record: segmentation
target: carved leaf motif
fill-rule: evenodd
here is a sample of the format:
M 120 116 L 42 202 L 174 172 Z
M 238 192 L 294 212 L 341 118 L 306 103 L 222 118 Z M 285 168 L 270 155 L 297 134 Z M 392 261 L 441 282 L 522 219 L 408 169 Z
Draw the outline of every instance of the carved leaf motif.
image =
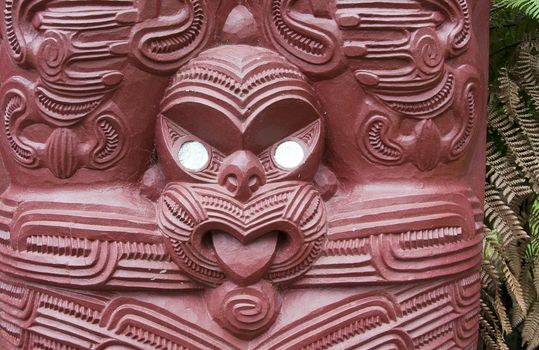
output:
M 434 169 L 440 161 L 441 153 L 441 139 L 439 130 L 435 123 L 430 119 L 420 122 L 416 129 L 417 138 L 416 147 L 416 166 L 422 171 L 426 171 Z
M 392 109 L 407 116 L 419 118 L 429 118 L 439 116 L 451 106 L 454 100 L 455 89 L 456 83 L 456 79 L 453 73 L 448 73 L 437 86 L 431 86 L 431 90 L 423 94 L 417 95 L 413 95 L 409 97 L 399 96 L 393 96 L 379 95 Z
M 66 179 L 74 175 L 78 168 L 77 152 L 76 148 L 77 138 L 72 130 L 64 128 L 60 128 L 55 130 L 49 137 L 46 144 L 48 165 L 51 172 L 57 177 L 61 179 Z

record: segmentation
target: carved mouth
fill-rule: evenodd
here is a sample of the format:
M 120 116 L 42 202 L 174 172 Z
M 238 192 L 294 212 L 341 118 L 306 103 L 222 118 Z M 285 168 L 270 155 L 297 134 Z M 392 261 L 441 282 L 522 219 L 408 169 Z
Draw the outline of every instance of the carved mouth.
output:
M 323 203 L 319 195 L 310 185 L 297 183 L 287 185 L 271 186 L 247 203 L 241 203 L 221 193 L 212 186 L 198 185 L 189 188 L 181 185 L 172 185 L 162 194 L 160 202 L 159 227 L 168 240 L 173 258 L 184 271 L 196 279 L 210 285 L 219 285 L 224 273 L 229 279 L 240 285 L 255 283 L 264 277 L 280 283 L 299 276 L 308 269 L 320 254 L 326 231 L 326 218 Z
M 229 233 L 222 231 L 209 232 L 209 239 L 211 239 L 212 247 L 219 264 L 230 280 L 240 285 L 249 285 L 257 282 L 262 278 L 271 264 L 279 247 L 279 232 L 273 231 L 267 233 L 249 242 L 241 242 Z
M 163 198 L 163 202 L 168 212 L 169 215 L 175 219 L 179 227 L 183 226 L 190 230 L 194 229 L 195 225 L 195 220 L 180 204 L 175 201 L 173 197 L 166 195 Z
M 287 203 L 292 193 L 289 189 L 284 191 L 272 194 L 272 195 L 259 198 L 244 206 L 240 205 L 235 201 L 221 196 L 210 195 L 204 194 L 200 196 L 201 204 L 211 213 L 223 212 L 233 223 L 243 226 L 248 225 L 265 215 L 265 216 L 269 216 L 273 213 L 280 216 L 282 210 Z
M 46 115 L 58 121 L 65 122 L 75 122 L 94 111 L 101 103 L 104 95 L 93 96 L 88 98 L 65 98 L 54 94 L 39 86 L 36 91 L 38 109 Z

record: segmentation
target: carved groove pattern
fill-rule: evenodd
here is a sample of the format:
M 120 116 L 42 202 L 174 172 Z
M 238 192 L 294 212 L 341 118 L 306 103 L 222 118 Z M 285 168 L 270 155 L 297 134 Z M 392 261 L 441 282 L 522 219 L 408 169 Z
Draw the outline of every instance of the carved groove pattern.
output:
M 453 147 L 452 154 L 453 156 L 457 156 L 463 153 L 466 147 L 469 143 L 472 138 L 477 122 L 478 114 L 476 97 L 475 86 L 472 86 L 467 89 L 466 96 L 466 112 L 467 117 L 464 129 L 461 137 L 457 139 Z
M 320 25 L 320 22 L 312 21 L 307 21 L 299 16 L 294 16 L 292 8 L 296 0 L 265 0 L 267 14 L 265 17 L 265 32 L 266 36 L 279 51 L 306 72 L 315 75 L 332 72 L 341 67 L 337 53 L 335 33 L 330 30 L 328 23 Z M 319 20 L 315 13 L 312 19 Z
M 378 158 L 388 161 L 396 162 L 402 158 L 402 152 L 398 148 L 384 142 L 384 132 L 387 131 L 387 127 L 383 119 L 378 119 L 374 120 L 369 128 L 368 137 L 369 144 L 372 149 L 372 152 L 377 155 Z
M 3 350 L 191 350 L 472 349 L 477 346 L 483 229 L 480 180 L 484 174 L 471 162 L 480 159 L 485 92 L 482 37 L 487 27 L 485 2 L 464 0 L 183 0 L 179 1 L 91 0 L 0 0 L 0 111 L 2 115 L 0 194 L 0 345 Z
M 283 12 L 284 4 L 287 0 L 274 0 L 272 3 L 272 12 L 271 12 L 273 24 L 278 32 L 282 39 L 295 49 L 307 54 L 320 57 L 323 56 L 328 49 L 323 43 L 307 36 L 295 30 L 285 22 Z
M 61 96 L 55 95 L 41 87 L 36 90 L 36 95 L 38 106 L 43 113 L 57 121 L 62 122 L 68 122 L 78 121 L 95 110 L 103 101 L 102 96 L 91 97 L 84 101 L 84 99 L 73 104 L 68 100 L 63 99 Z
M 147 44 L 151 53 L 155 55 L 168 54 L 182 49 L 193 44 L 197 37 L 201 35 L 203 25 L 206 19 L 200 0 L 192 0 L 191 5 L 193 9 L 192 22 L 188 30 L 184 32 L 176 33 L 155 38 L 149 40 Z
M 15 28 L 14 10 L 15 4 L 17 0 L 5 0 L 4 14 L 4 18 L 7 37 L 8 42 L 14 58 L 16 62 L 21 62 L 23 58 L 23 50 L 19 41 Z
M 4 131 L 9 144 L 19 162 L 26 166 L 33 166 L 35 163 L 35 158 L 33 150 L 27 146 L 24 145 L 13 136 L 12 125 L 14 119 L 24 113 L 26 106 L 25 101 L 20 93 L 11 93 L 6 96 L 7 102 L 5 105 L 3 112 L 4 118 Z
M 420 101 L 408 102 L 390 102 L 389 106 L 396 111 L 408 115 L 418 115 L 429 114 L 440 110 L 449 103 L 454 93 L 454 88 L 455 80 L 454 75 L 450 73 L 439 91 L 432 97 L 427 100 L 419 102 Z
M 394 288 L 391 299 L 387 294 L 376 297 L 372 294 L 356 295 L 330 304 L 296 320 L 288 326 L 276 330 L 273 337 L 264 336 L 252 348 L 261 350 L 284 349 L 292 345 L 302 349 L 328 349 L 348 345 L 361 346 L 367 344 L 376 345 L 377 329 L 382 326 L 387 330 L 381 335 L 382 339 L 391 334 L 402 344 L 398 349 L 416 348 L 455 347 L 455 331 L 466 318 L 454 318 L 452 322 L 440 324 L 436 322 L 417 327 L 409 321 L 431 312 L 441 316 L 451 310 L 451 294 L 460 295 L 469 288 L 469 282 L 477 279 L 479 275 L 475 273 L 462 279 L 452 280 L 433 288 L 423 285 L 416 291 L 406 288 Z M 163 317 L 158 320 L 152 317 L 148 305 L 135 299 L 98 299 L 91 295 L 67 293 L 61 291 L 33 293 L 30 286 L 18 286 L 2 277 L 2 290 L 17 290 L 16 296 L 27 295 L 40 300 L 29 309 L 34 316 L 28 320 L 33 324 L 44 328 L 21 338 L 28 343 L 38 340 L 44 344 L 56 344 L 47 332 L 54 331 L 62 325 L 43 323 L 44 317 L 57 317 L 58 313 L 64 315 L 64 326 L 81 322 L 92 327 L 94 336 L 93 345 L 112 344 L 117 339 L 122 344 L 135 346 L 144 344 L 147 349 L 191 349 L 193 345 L 205 350 L 217 345 L 227 349 L 241 349 L 207 332 L 176 315 L 172 315 L 163 310 Z M 68 337 L 76 349 L 88 341 L 84 334 L 73 334 Z M 20 328 L 15 324 L 2 323 L 15 334 L 20 334 Z M 84 306 L 74 302 L 75 297 L 92 306 Z M 469 310 L 476 304 L 474 299 L 464 307 Z M 65 349 L 60 341 L 55 345 L 52 349 Z M 184 327 L 185 332 L 174 333 L 177 326 Z M 304 323 L 308 319 L 313 327 L 305 328 Z M 405 331 L 409 331 L 412 338 L 407 338 Z M 333 320 L 332 324 L 327 323 L 328 318 Z M 247 309 L 236 309 L 241 313 Z M 121 304 L 121 311 L 115 308 Z M 249 318 L 255 314 L 247 313 Z

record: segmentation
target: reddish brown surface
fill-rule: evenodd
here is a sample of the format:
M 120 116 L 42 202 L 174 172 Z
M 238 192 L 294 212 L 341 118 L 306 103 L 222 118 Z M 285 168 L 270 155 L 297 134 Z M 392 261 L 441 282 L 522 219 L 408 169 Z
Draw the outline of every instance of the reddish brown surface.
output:
M 7 176 L 2 172 L 0 206 L 0 349 L 95 350 L 157 349 L 475 349 L 477 338 L 482 229 L 482 195 L 488 2 L 476 0 L 399 0 L 389 1 L 337 0 L 210 0 L 122 1 L 0 0 L 3 11 L 0 56 L 0 100 L 3 122 L 0 149 Z M 181 145 L 198 140 L 210 154 L 206 165 L 192 172 L 178 158 Z M 305 159 L 294 169 L 281 168 L 274 159 L 276 147 L 291 139 L 301 146 Z

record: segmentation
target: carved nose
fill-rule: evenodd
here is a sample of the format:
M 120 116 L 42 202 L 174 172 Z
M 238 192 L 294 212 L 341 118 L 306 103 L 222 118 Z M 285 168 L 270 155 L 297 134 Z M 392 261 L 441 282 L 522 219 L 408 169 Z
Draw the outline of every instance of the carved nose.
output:
M 220 185 L 226 188 L 236 198 L 240 200 L 248 200 L 260 187 L 264 185 L 266 181 L 264 169 L 256 156 L 251 151 L 236 151 L 225 159 L 221 167 L 218 179 Z

